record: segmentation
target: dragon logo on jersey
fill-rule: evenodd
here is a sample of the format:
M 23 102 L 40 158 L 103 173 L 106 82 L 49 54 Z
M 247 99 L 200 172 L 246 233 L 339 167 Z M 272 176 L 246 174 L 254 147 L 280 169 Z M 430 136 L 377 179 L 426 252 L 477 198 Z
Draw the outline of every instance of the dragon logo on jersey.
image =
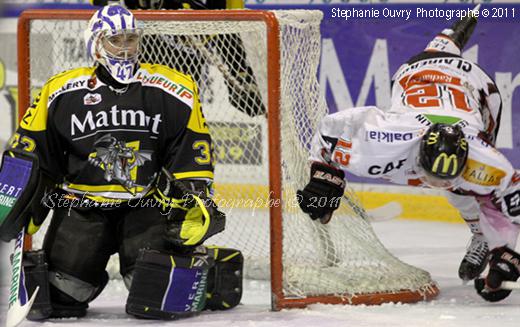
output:
M 104 172 L 104 179 L 109 182 L 115 181 L 122 185 L 126 190 L 132 194 L 136 193 L 135 189 L 137 185 L 136 182 L 137 172 L 136 174 L 137 167 L 144 165 L 145 162 L 152 160 L 152 151 L 137 151 L 138 145 L 132 144 L 133 142 L 126 143 L 118 140 L 110 134 L 106 134 L 94 143 L 96 152 L 89 154 L 88 162 L 94 166 L 101 168 Z

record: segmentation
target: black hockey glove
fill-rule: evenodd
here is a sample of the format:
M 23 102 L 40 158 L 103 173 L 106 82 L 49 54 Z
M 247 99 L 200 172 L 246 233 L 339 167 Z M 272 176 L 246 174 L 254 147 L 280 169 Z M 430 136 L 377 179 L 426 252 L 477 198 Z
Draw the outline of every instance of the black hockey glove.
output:
M 490 254 L 490 267 L 488 275 L 485 279 L 482 278 L 476 279 L 474 284 L 478 294 L 487 301 L 492 302 L 498 302 L 509 296 L 511 290 L 500 289 L 500 286 L 503 281 L 516 281 L 520 276 L 520 254 L 504 246 L 502 247 L 493 249 Z
M 303 212 L 309 214 L 310 218 L 314 220 L 318 219 L 325 224 L 329 222 L 333 212 L 338 208 L 345 189 L 345 175 L 343 171 L 322 163 L 314 162 L 311 167 L 311 177 L 310 181 L 303 190 L 297 190 L 297 198 L 299 205 Z

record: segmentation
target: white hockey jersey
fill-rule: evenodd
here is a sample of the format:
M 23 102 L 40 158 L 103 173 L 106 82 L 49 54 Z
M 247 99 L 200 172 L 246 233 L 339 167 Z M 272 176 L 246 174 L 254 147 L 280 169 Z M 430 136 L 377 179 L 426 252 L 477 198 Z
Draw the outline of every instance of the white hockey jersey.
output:
M 397 184 L 410 185 L 420 185 L 417 159 L 421 140 L 429 125 L 435 122 L 450 122 L 462 126 L 469 145 L 468 159 L 458 189 L 461 193 L 475 195 L 488 195 L 498 190 L 505 190 L 515 172 L 510 162 L 498 151 L 479 136 L 479 131 L 471 126 L 467 120 L 453 116 L 432 115 L 428 110 L 410 111 L 401 113 L 385 112 L 375 107 L 360 107 L 346 110 L 327 116 L 322 120 L 319 133 L 315 135 L 311 152 L 311 160 L 331 163 L 340 168 L 361 177 L 382 178 Z
M 397 184 L 421 186 L 417 159 L 422 137 L 432 123 L 447 123 L 461 126 L 469 145 L 468 160 L 455 190 L 459 195 L 471 195 L 481 199 L 492 199 L 507 189 L 516 172 L 510 163 L 494 146 L 499 125 L 501 106 L 501 99 L 497 88 L 492 79 L 477 65 L 460 57 L 458 53 L 436 52 L 434 39 L 427 49 L 432 51 L 419 54 L 400 67 L 393 79 L 391 107 L 386 112 L 372 106 L 347 109 L 327 116 L 322 120 L 319 130 L 312 141 L 311 160 L 325 162 L 361 177 L 382 178 Z M 507 244 L 514 248 L 519 228 L 506 219 L 488 200 L 487 206 L 481 203 L 480 212 L 474 214 L 487 218 L 485 226 L 496 225 L 485 232 L 491 247 Z
M 330 162 L 342 169 L 362 177 L 383 178 L 398 184 L 419 185 L 418 177 L 417 160 L 421 138 L 432 123 L 447 123 L 461 126 L 469 145 L 468 161 L 459 188 L 464 194 L 487 195 L 499 189 L 505 190 L 515 171 L 509 161 L 500 153 L 494 147 L 501 107 L 501 99 L 493 80 L 477 65 L 468 61 L 453 53 L 439 52 L 423 52 L 400 67 L 393 78 L 392 97 L 392 104 L 388 111 L 383 111 L 375 107 L 350 108 L 325 117 L 321 122 L 320 129 L 313 140 L 311 160 Z

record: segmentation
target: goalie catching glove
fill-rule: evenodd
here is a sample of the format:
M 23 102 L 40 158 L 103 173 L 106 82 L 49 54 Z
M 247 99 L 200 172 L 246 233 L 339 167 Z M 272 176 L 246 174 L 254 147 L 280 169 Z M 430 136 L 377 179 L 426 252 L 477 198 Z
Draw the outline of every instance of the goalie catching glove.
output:
M 492 302 L 498 302 L 509 296 L 512 290 L 499 289 L 503 281 L 516 281 L 520 276 L 520 254 L 504 246 L 505 247 L 496 248 L 490 252 L 489 273 L 485 279 L 481 278 L 475 279 L 475 287 L 479 295 L 487 301 Z
M 310 181 L 303 190 L 297 190 L 298 203 L 303 212 L 309 214 L 310 218 L 314 220 L 319 219 L 324 224 L 329 222 L 333 212 L 339 207 L 340 201 L 343 195 L 345 187 L 344 172 L 329 165 L 317 162 L 314 162 L 311 166 L 311 177 Z
M 217 205 L 206 195 L 205 190 L 198 192 L 187 188 L 184 181 L 180 181 L 176 179 L 164 168 L 161 172 L 157 181 L 157 193 L 154 197 L 162 204 L 168 215 L 168 222 L 165 234 L 165 238 L 170 242 L 179 246 L 194 246 L 202 244 L 205 240 L 214 235 L 223 231 L 225 227 L 225 214 L 219 211 Z

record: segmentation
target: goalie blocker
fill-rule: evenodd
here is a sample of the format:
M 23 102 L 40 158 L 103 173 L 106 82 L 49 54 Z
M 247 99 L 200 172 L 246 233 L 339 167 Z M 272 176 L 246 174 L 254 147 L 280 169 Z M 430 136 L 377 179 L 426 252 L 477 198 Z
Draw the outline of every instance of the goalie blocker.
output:
M 47 187 L 51 186 L 51 182 L 44 176 L 39 168 L 38 159 L 34 154 L 14 149 L 3 152 L 2 163 L 0 170 L 0 239 L 6 242 L 14 239 L 23 226 L 29 226 L 28 233 L 33 234 L 35 226 L 40 226 L 50 210 L 40 203 L 43 198 Z M 30 225 L 31 218 L 34 225 Z
M 174 254 L 167 254 L 151 250 L 141 250 L 137 260 L 126 308 L 126 312 L 140 318 L 162 319 L 166 320 L 192 316 L 198 313 L 204 309 L 221 310 L 229 309 L 239 304 L 242 293 L 242 277 L 243 257 L 240 251 L 216 247 L 207 248 L 200 246 L 191 254 L 184 255 Z

